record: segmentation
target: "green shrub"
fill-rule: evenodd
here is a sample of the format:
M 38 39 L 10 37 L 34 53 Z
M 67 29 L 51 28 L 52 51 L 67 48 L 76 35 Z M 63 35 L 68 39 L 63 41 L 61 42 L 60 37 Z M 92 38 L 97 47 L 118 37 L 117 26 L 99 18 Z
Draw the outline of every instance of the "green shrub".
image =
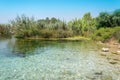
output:
M 114 38 L 118 40 L 120 43 L 120 27 L 115 27 L 113 37 L 114 35 Z
M 0 24 L 0 37 L 11 37 L 12 33 L 11 26 L 10 25 Z
M 93 35 L 92 38 L 92 39 L 97 40 L 104 41 L 109 39 L 113 36 L 114 30 L 115 29 L 109 28 L 101 28 L 97 30 L 96 30 Z
M 41 30 L 41 32 L 40 36 L 43 38 L 50 38 L 54 35 L 52 35 L 52 31 L 47 29 L 43 29 L 45 30 Z
M 58 36 L 58 38 L 65 38 L 73 36 L 73 32 L 69 30 L 69 31 L 62 30 L 58 30 L 57 32 Z
M 113 28 L 101 28 L 95 31 L 95 32 L 92 36 L 93 41 L 94 40 L 96 40 L 99 41 L 97 40 L 104 41 L 105 41 L 111 38 L 116 38 L 114 39 L 120 40 L 120 27 L 115 27 Z

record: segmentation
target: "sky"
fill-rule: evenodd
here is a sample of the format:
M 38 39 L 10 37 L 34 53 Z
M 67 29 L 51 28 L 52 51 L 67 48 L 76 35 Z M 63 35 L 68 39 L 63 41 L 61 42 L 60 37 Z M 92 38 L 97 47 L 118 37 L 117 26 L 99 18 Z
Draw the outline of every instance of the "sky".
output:
M 11 19 L 12 20 L 15 19 L 17 15 L 20 15 L 24 14 L 29 17 L 35 16 L 33 17 L 37 20 L 38 19 L 42 19 L 48 17 L 54 17 L 58 18 L 62 20 L 68 21 L 73 19 L 76 18 L 81 18 L 85 13 L 90 12 L 93 17 L 94 17 L 98 16 L 100 12 L 111 12 L 117 9 L 120 9 L 120 0 L 0 0 L 0 23 L 9 23 Z

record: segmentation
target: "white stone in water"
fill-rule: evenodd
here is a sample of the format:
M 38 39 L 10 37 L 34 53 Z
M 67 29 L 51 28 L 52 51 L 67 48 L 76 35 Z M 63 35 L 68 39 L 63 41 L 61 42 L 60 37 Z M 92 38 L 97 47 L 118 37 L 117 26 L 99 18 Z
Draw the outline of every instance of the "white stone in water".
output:
M 117 51 L 118 54 L 120 54 L 120 51 Z
M 16 70 L 13 71 L 16 72 Z
M 102 48 L 102 51 L 105 52 L 109 52 L 109 48 Z

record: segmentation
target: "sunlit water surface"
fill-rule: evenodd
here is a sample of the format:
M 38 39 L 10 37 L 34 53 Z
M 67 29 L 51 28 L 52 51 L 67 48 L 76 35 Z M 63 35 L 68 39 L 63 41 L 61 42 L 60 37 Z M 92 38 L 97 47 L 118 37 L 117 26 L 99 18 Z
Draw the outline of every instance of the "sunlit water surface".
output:
M 99 46 L 94 43 L 95 42 L 81 41 L 77 42 L 55 41 L 44 41 L 34 40 L 30 41 L 26 40 L 4 39 L 2 40 L 0 40 L 0 80 L 120 80 L 120 73 L 119 68 L 115 68 L 114 65 L 110 64 L 104 57 L 100 56 L 99 52 L 100 54 Z

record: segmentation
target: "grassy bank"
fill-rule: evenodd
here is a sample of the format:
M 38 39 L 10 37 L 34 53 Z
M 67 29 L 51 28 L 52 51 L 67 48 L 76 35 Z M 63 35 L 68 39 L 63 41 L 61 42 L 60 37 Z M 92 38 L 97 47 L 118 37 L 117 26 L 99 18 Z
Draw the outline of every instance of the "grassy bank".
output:
M 75 41 L 88 40 L 92 40 L 89 38 L 78 36 L 73 36 L 75 37 L 62 38 L 43 38 L 35 37 L 27 38 L 25 39 L 34 40 L 38 40 L 51 41 Z

